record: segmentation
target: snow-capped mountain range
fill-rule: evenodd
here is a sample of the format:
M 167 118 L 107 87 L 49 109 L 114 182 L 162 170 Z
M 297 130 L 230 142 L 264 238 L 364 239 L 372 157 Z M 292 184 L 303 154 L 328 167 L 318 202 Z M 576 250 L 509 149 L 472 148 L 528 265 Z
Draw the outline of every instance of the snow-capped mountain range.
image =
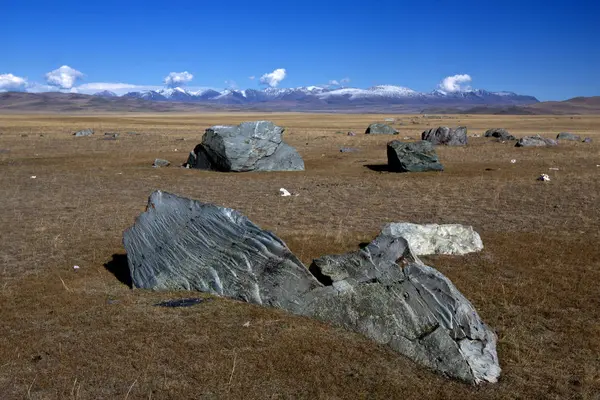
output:
M 122 97 L 143 99 L 153 101 L 161 101 L 247 105 L 259 104 L 266 105 L 273 103 L 293 105 L 334 106 L 341 107 L 366 105 L 370 106 L 383 105 L 438 106 L 483 105 L 519 105 L 530 104 L 540 102 L 534 97 L 508 92 L 491 92 L 483 90 L 471 90 L 455 92 L 446 92 L 438 89 L 428 93 L 419 92 L 404 87 L 388 85 L 379 85 L 367 89 L 353 88 L 332 88 L 313 86 L 290 88 L 276 88 L 236 90 L 231 89 L 220 91 L 209 89 L 197 91 L 189 91 L 180 87 L 138 92 L 125 93 Z M 94 95 L 105 97 L 118 97 L 114 92 L 104 91 Z

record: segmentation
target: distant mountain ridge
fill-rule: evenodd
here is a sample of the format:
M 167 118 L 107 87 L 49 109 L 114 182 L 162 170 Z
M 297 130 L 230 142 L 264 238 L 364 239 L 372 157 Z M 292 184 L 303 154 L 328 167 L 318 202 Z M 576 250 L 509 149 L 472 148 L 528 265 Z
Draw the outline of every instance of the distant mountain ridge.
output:
M 91 95 L 54 92 L 42 93 L 6 92 L 0 94 L 0 113 L 16 113 L 23 112 L 46 113 L 159 112 L 226 112 L 230 111 L 257 112 L 316 112 L 339 113 L 387 113 L 410 114 L 424 113 L 431 114 L 491 114 L 524 115 L 600 115 L 600 97 L 580 97 L 564 101 L 539 102 L 527 105 L 500 105 L 492 106 L 483 104 L 477 105 L 466 103 L 432 106 L 425 104 L 394 104 L 361 102 L 356 105 L 306 102 L 299 100 L 268 101 L 238 104 L 228 104 L 211 101 L 185 102 L 172 100 L 168 101 L 156 101 L 124 96 L 114 96 L 107 94 Z M 260 91 L 246 91 L 245 96 L 239 93 L 219 93 L 218 96 L 240 98 L 247 98 L 253 95 L 261 95 Z M 300 94 L 290 91 L 284 94 L 288 99 Z M 194 96 L 208 95 L 215 96 L 213 92 L 202 91 Z M 346 92 L 344 96 L 351 95 L 361 92 Z M 471 95 L 465 94 L 466 99 Z
M 299 108 L 305 108 L 308 104 L 316 107 L 323 106 L 336 106 L 344 108 L 344 106 L 402 105 L 423 106 L 468 105 L 472 106 L 481 105 L 493 106 L 498 105 L 522 105 L 538 103 L 538 99 L 533 96 L 521 95 L 511 92 L 491 92 L 484 90 L 474 90 L 451 92 L 436 90 L 428 93 L 418 92 L 408 88 L 390 85 L 378 85 L 366 89 L 352 88 L 332 88 L 313 86 L 290 88 L 267 88 L 262 90 L 252 89 L 241 90 L 231 89 L 220 91 L 209 89 L 193 92 L 180 87 L 139 92 L 129 92 L 120 97 L 142 99 L 152 101 L 244 105 L 271 103 L 298 103 Z M 97 94 L 106 97 L 105 91 Z

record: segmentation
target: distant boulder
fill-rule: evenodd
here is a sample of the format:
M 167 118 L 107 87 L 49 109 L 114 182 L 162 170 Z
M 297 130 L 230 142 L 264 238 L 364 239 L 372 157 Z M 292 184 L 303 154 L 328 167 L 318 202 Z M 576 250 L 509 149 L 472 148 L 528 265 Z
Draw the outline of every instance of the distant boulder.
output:
M 516 137 L 510 134 L 506 129 L 500 128 L 492 128 L 494 129 L 490 129 L 485 132 L 484 137 L 492 137 L 497 138 L 500 140 L 506 141 L 511 140 L 516 140 Z
M 428 141 L 435 145 L 462 146 L 467 144 L 467 128 L 463 126 L 454 129 L 444 126 L 434 128 L 424 131 L 421 136 L 421 139 Z
M 515 146 L 516 147 L 542 147 L 555 146 L 559 143 L 556 140 L 545 138 L 539 135 L 527 136 L 519 139 Z
M 256 121 L 252 122 L 244 122 L 236 126 L 217 125 L 206 129 L 201 143 L 193 149 L 184 167 L 229 172 L 264 171 L 297 171 L 304 170 L 304 163 L 298 152 L 292 147 L 283 142 L 282 137 L 284 129 L 269 121 Z
M 92 129 L 86 129 L 74 133 L 72 134 L 76 137 L 79 137 L 90 136 L 94 134 L 94 130 Z
M 365 132 L 367 134 L 392 134 L 396 135 L 400 133 L 392 127 L 386 124 L 380 123 L 373 123 L 368 126 Z
M 579 141 L 581 140 L 580 136 L 572 133 L 566 132 L 562 132 L 558 134 L 556 138 L 558 140 L 562 140 Z
M 396 140 L 394 140 L 387 143 L 387 150 L 388 166 L 391 171 L 398 172 L 414 172 L 437 171 L 443 171 L 443 166 L 439 161 L 433 145 L 427 141 L 423 141 L 406 143 Z
M 156 158 L 152 166 L 157 168 L 160 167 L 166 167 L 170 165 L 170 163 L 168 160 Z
M 592 143 L 592 138 L 588 137 L 585 138 L 581 141 L 584 143 Z

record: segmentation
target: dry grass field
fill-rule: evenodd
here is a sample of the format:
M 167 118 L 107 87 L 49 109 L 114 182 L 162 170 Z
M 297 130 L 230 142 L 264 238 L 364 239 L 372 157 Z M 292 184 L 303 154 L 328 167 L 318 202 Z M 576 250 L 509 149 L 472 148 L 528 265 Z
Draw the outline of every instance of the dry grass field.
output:
M 335 399 L 431 399 L 600 399 L 600 116 L 447 116 L 441 119 L 396 114 L 400 136 L 363 135 L 368 122 L 382 121 L 388 115 L 228 114 L 34 115 L 0 115 L 0 399 L 271 399 L 312 398 Z M 219 298 L 188 308 L 155 308 L 158 301 L 200 294 L 152 292 L 131 289 L 122 282 L 126 261 L 121 234 L 145 208 L 148 196 L 155 188 L 240 210 L 257 224 L 276 233 L 308 265 L 314 257 L 357 249 L 360 243 L 372 240 L 384 224 L 398 221 L 469 224 L 481 234 L 485 247 L 481 253 L 464 256 L 429 256 L 422 259 L 448 276 L 499 335 L 498 352 L 503 372 L 499 383 L 473 387 L 441 377 L 359 335 L 279 311 Z M 218 173 L 179 168 L 208 126 L 266 118 L 286 128 L 284 140 L 298 149 L 306 163 L 306 172 Z M 410 136 L 416 140 L 425 127 L 467 125 L 470 134 L 504 126 L 517 136 L 537 133 L 554 138 L 558 132 L 569 131 L 594 138 L 593 144 L 562 142 L 556 148 L 517 148 L 485 138 L 471 138 L 465 148 L 437 148 L 444 172 L 401 174 L 386 172 L 386 141 Z M 95 136 L 76 138 L 70 134 L 82 128 L 95 128 Z M 156 157 L 171 160 L 172 166 L 160 169 L 150 166 Z M 104 140 L 104 131 L 121 133 L 117 140 Z M 279 188 L 285 188 L 299 196 L 279 197 Z M 550 174 L 550 182 L 535 181 L 542 172 Z M 340 147 L 357 147 L 358 152 L 340 153 Z

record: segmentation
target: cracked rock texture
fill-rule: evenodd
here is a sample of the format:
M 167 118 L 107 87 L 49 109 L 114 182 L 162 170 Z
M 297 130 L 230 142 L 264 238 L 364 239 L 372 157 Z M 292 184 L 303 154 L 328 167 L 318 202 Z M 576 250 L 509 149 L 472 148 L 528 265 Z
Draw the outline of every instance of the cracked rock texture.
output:
M 473 307 L 445 276 L 436 270 L 423 264 L 411 250 L 406 239 L 382 234 L 364 249 L 341 255 L 330 255 L 315 259 L 309 270 L 294 256 L 283 242 L 273 234 L 258 227 L 237 211 L 189 199 L 157 190 L 149 198 L 147 209 L 123 235 L 133 285 L 138 288 L 161 290 L 197 290 L 261 305 L 281 308 L 291 313 L 310 317 L 357 332 L 379 343 L 387 345 L 418 363 L 447 376 L 471 383 L 496 382 L 500 372 L 496 351 L 496 336 L 481 320 Z
M 292 147 L 283 142 L 282 137 L 284 129 L 269 121 L 253 121 L 242 123 L 236 126 L 217 125 L 206 129 L 201 142 L 190 154 L 186 166 L 190 168 L 213 170 L 226 172 L 267 171 L 295 171 L 304 170 L 304 163 L 298 152 Z
M 428 141 L 435 145 L 441 145 L 458 146 L 467 145 L 467 128 L 465 127 L 450 128 L 445 126 L 440 126 L 440 127 L 427 130 L 422 132 L 421 139 Z
M 196 201 L 156 190 L 149 198 L 147 211 L 139 216 L 133 226 L 124 232 L 124 241 L 133 285 L 138 288 L 161 290 L 195 290 L 237 299 L 252 303 L 294 310 L 304 293 L 321 285 L 279 238 L 255 225 L 246 217 L 234 210 Z
M 380 234 L 395 237 L 401 237 L 407 240 L 412 251 L 417 255 L 443 254 L 452 255 L 461 255 L 469 253 L 481 251 L 484 247 L 479 234 L 474 231 L 472 227 L 458 224 L 425 224 L 401 223 L 391 223 L 384 226 Z
M 442 273 L 423 264 L 409 249 L 408 243 L 402 238 L 381 235 L 364 249 L 346 254 L 325 256 L 314 260 L 311 271 L 329 285 L 309 292 L 303 313 L 308 315 L 360 333 L 379 343 L 388 345 L 393 349 L 415 361 L 447 376 L 472 383 L 496 382 L 501 372 L 496 351 L 497 336 L 484 324 L 471 304 Z

